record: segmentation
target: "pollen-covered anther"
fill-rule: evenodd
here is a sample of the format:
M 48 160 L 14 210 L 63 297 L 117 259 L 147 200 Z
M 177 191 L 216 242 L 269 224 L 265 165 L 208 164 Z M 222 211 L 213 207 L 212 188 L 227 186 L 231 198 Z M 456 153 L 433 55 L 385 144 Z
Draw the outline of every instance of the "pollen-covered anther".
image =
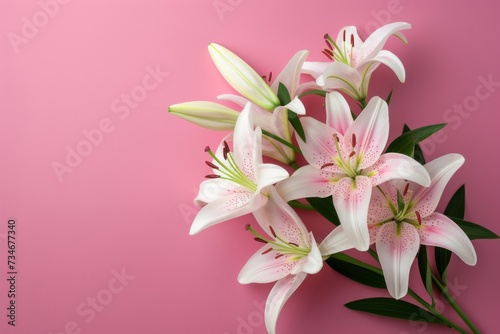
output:
M 268 242 L 262 239 L 263 238 L 255 237 L 254 240 L 258 242 L 265 243 L 266 243 Z
M 328 55 L 333 58 L 334 54 L 333 53 L 330 49 L 325 49 L 324 48 L 323 53 L 329 54 Z
M 224 145 L 223 150 L 223 156 L 225 160 L 227 160 L 227 156 L 230 151 L 229 147 L 226 141 L 224 141 L 223 144 Z
M 329 60 L 333 60 L 333 56 L 328 53 L 327 50 L 328 49 L 324 49 L 322 52 Z
M 415 211 L 415 214 L 419 225 L 420 225 L 422 224 L 421 217 L 420 213 L 417 211 Z
M 353 132 L 351 139 L 352 143 L 352 147 L 355 147 L 357 142 L 356 140 L 356 136 Z
M 208 174 L 210 175 L 206 175 L 205 178 L 212 179 L 219 178 L 222 176 L 214 174 Z
M 326 163 L 321 166 L 321 169 L 323 169 L 334 165 L 334 163 L 330 162 L 331 163 Z
M 277 259 L 283 256 L 283 255 L 285 255 L 280 253 L 276 255 L 275 258 L 276 259 Z
M 343 42 L 347 41 L 346 40 L 346 30 L 344 30 L 343 33 Z
M 407 193 L 409 188 L 409 183 L 406 183 L 403 193 L 403 196 L 406 196 Z
M 351 46 L 354 47 L 354 35 L 351 35 Z
M 272 79 L 272 72 L 269 72 L 268 82 L 270 83 Z
M 208 146 L 206 146 L 204 150 L 206 152 L 212 151 L 211 150 L 209 146 Z
M 273 248 L 269 248 L 267 249 L 263 252 L 261 254 L 263 255 L 268 253 L 273 250 Z
M 297 243 L 289 242 L 290 245 L 297 247 L 299 247 L 299 245 Z
M 353 151 L 349 154 L 349 158 L 353 157 L 356 153 L 357 152 Z
M 269 228 L 274 238 L 277 238 L 277 235 L 274 230 L 272 226 L 269 226 Z
M 333 50 L 333 48 L 331 44 L 327 38 L 329 37 L 327 33 L 325 36 L 325 43 L 326 43 L 329 50 Z
M 218 171 L 219 167 L 218 166 L 209 161 L 205 161 L 206 164 L 210 167 L 214 169 L 217 169 Z

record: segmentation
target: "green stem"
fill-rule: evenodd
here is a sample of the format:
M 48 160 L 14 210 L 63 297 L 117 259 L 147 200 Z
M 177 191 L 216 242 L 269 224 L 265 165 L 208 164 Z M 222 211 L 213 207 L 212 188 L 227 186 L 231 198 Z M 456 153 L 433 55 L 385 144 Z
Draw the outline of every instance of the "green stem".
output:
M 472 331 L 475 334 L 479 334 L 480 332 L 479 331 L 458 305 L 448 291 L 448 288 L 442 284 L 441 283 L 433 273 L 432 275 L 432 279 L 434 282 L 438 287 L 443 295 L 455 311 L 460 317 L 467 325 Z
M 278 136 L 275 135 L 263 129 L 262 130 L 262 134 L 275 140 L 287 146 L 296 152 L 300 154 L 301 154 L 301 150 L 295 146 L 291 143 Z

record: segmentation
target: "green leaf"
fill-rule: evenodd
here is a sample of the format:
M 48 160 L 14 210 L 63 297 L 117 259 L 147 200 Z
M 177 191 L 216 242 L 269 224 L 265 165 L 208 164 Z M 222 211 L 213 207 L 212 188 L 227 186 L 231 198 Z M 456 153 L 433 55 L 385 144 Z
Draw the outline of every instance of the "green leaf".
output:
M 325 218 L 335 225 L 337 226 L 341 224 L 333 204 L 332 196 L 324 198 L 307 198 L 307 200 L 312 207 Z
M 460 219 L 464 219 L 465 215 L 465 184 L 464 184 L 456 191 L 450 200 L 444 212 L 445 215 L 458 218 Z
M 341 253 L 332 255 L 329 259 L 325 260 L 329 266 L 336 271 L 341 274 L 359 283 L 376 288 L 386 288 L 385 280 L 380 269 L 374 267 L 350 257 Z
M 288 119 L 292 126 L 296 132 L 304 142 L 306 142 L 305 133 L 299 118 L 297 114 L 295 112 L 288 110 Z
M 391 90 L 387 97 L 385 101 L 387 104 L 388 105 L 390 104 L 393 92 L 393 90 Z
M 484 227 L 477 224 L 453 217 L 448 217 L 451 219 L 462 229 L 471 240 L 478 239 L 495 239 L 500 238 L 498 235 Z
M 304 130 L 301 124 L 300 120 L 298 116 L 295 112 L 288 110 L 288 119 L 290 123 L 296 132 L 305 143 L 306 140 Z M 290 94 L 289 93 L 285 85 L 283 85 L 280 81 L 278 88 L 277 96 L 280 101 L 281 106 L 285 106 L 287 104 L 291 102 Z
M 323 90 L 308 90 L 299 95 L 299 98 L 301 98 L 305 96 L 313 94 L 318 95 L 324 97 L 325 97 L 327 92 Z
M 419 144 L 416 144 L 414 148 L 414 152 L 413 157 L 416 161 L 423 165 L 427 162 L 426 161 L 422 150 Z M 405 123 L 403 129 L 403 134 L 407 132 L 411 131 L 411 130 Z
M 408 156 L 413 157 L 414 156 L 415 146 L 417 144 L 431 135 L 443 128 L 447 124 L 438 124 L 426 126 L 409 131 L 401 135 L 393 141 L 391 143 L 387 148 L 386 152 L 392 152 L 404 154 Z
M 349 309 L 361 311 L 384 316 L 412 321 L 418 321 L 441 324 L 445 324 L 445 323 L 428 311 L 408 302 L 400 300 L 396 300 L 391 298 L 382 298 L 379 297 L 375 298 L 371 298 L 354 301 L 344 305 Z
M 465 214 L 465 185 L 462 185 L 454 194 L 450 200 L 444 212 L 445 215 L 455 217 L 459 219 L 463 219 Z M 449 250 L 437 247 L 435 249 L 435 258 L 437 271 L 441 278 L 444 285 L 446 286 L 447 268 L 451 259 L 451 253 Z
M 418 264 L 419 270 L 424 286 L 431 297 L 434 304 L 434 302 L 432 284 L 432 275 L 429 262 L 428 263 L 427 249 L 425 245 L 421 245 L 418 254 Z

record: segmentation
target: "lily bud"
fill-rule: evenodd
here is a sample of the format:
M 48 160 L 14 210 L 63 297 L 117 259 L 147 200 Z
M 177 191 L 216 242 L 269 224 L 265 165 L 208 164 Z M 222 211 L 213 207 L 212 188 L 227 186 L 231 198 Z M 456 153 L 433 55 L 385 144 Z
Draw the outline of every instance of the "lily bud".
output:
M 210 43 L 208 47 L 209 52 L 212 59 L 219 71 L 228 83 L 239 93 L 260 107 L 269 111 L 273 111 L 276 107 L 280 105 L 280 101 L 276 95 L 266 82 L 245 62 L 231 51 L 215 43 Z
M 168 111 L 173 114 L 200 126 L 213 130 L 233 130 L 237 119 L 240 113 L 223 105 L 214 102 L 206 101 L 192 101 L 173 105 L 168 108 Z

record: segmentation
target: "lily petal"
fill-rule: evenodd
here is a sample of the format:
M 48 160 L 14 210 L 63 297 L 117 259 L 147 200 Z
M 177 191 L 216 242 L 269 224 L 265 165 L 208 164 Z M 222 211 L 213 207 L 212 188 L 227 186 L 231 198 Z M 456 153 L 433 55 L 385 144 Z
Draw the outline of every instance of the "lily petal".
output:
M 343 91 L 350 96 L 357 100 L 361 100 L 364 97 L 359 95 L 358 90 L 361 84 L 362 79 L 358 71 L 357 71 L 352 67 L 343 63 L 339 62 L 334 62 L 329 64 L 325 70 L 322 77 L 318 77 L 317 81 L 316 81 L 318 85 L 322 86 L 326 89 L 339 89 Z
M 303 115 L 306 114 L 306 110 L 305 107 L 300 99 L 296 96 L 289 103 L 285 105 L 286 108 L 294 112 L 299 115 Z
M 219 198 L 205 205 L 197 214 L 191 226 L 190 235 L 194 235 L 207 228 L 230 219 L 242 216 L 255 211 L 262 207 L 267 202 L 267 197 L 260 194 L 253 194 L 247 191 L 242 191 L 240 192 L 236 192 L 230 195 Z
M 362 48 L 363 49 L 362 58 L 370 58 L 374 56 L 382 49 L 385 44 L 387 40 L 391 35 L 395 34 L 399 37 L 403 36 L 400 32 L 400 30 L 410 29 L 411 25 L 407 23 L 403 22 L 395 22 L 383 26 L 374 31 L 364 42 Z
M 311 75 L 312 76 L 316 79 L 323 74 L 328 65 L 332 62 L 304 62 L 302 68 L 302 73 Z
M 344 251 L 349 249 L 354 248 L 354 244 L 345 232 L 344 227 L 341 225 L 336 227 L 333 231 L 328 234 L 319 246 L 320 251 L 323 256 L 326 256 Z
M 438 213 L 434 213 L 429 216 L 422 219 L 422 226 L 419 230 L 421 243 L 425 245 L 442 247 L 451 251 L 460 257 L 467 265 L 475 265 L 477 261 L 476 253 L 471 241 L 460 227 L 454 222 L 443 214 Z
M 360 175 L 353 180 L 348 177 L 342 179 L 335 183 L 333 197 L 333 203 L 337 212 L 339 219 L 344 230 L 356 248 L 361 251 L 366 251 L 369 247 L 369 236 L 367 220 L 368 208 L 372 191 L 372 187 L 371 183 L 367 177 Z
M 429 173 L 431 182 L 429 188 L 419 188 L 415 193 L 413 197 L 414 201 L 417 203 L 414 210 L 419 212 L 422 217 L 426 217 L 435 211 L 436 208 L 446 185 L 455 172 L 462 166 L 465 160 L 460 154 L 448 154 L 433 160 L 425 165 L 424 166 Z
M 265 320 L 266 328 L 269 334 L 276 334 L 276 327 L 277 319 L 285 303 L 289 298 L 297 289 L 302 283 L 306 277 L 308 273 L 300 273 L 296 275 L 289 275 L 277 281 L 270 293 L 266 303 L 265 312 Z
M 320 197 L 322 198 L 330 196 L 333 192 L 334 187 L 334 183 L 329 180 L 335 176 L 335 174 L 321 170 L 310 165 L 305 166 L 300 168 L 292 174 L 289 178 L 284 180 L 277 184 L 276 188 L 285 201 L 288 201 L 301 198 L 316 197 Z
M 353 119 L 350 108 L 346 100 L 339 92 L 334 91 L 327 94 L 326 97 L 326 124 L 337 131 L 339 133 L 343 135 L 347 132 L 347 129 L 353 124 Z
M 235 160 L 239 167 L 250 179 L 255 180 L 256 167 L 262 162 L 262 156 L 261 139 L 262 137 L 260 127 L 254 130 L 252 113 L 253 105 L 249 102 L 241 112 L 235 126 L 233 137 L 233 152 Z
M 384 153 L 374 165 L 364 171 L 365 174 L 370 176 L 373 187 L 392 179 L 402 179 L 412 181 L 426 187 L 431 184 L 431 180 L 429 174 L 423 166 L 415 160 L 405 155 L 397 153 Z
M 257 185 L 257 192 L 259 192 L 263 189 L 274 184 L 283 180 L 289 177 L 289 173 L 285 169 L 280 166 L 273 164 L 268 163 L 264 163 L 257 166 L 257 174 L 259 182 Z
M 407 295 L 410 268 L 414 260 L 419 248 L 419 235 L 415 227 L 407 223 L 400 223 L 399 227 L 396 222 L 388 222 L 381 227 L 378 233 L 376 241 L 376 247 L 379 258 L 388 290 L 391 296 L 397 300 Z
M 314 274 L 318 273 L 321 269 L 323 265 L 323 260 L 322 255 L 311 231 L 309 235 L 311 240 L 311 248 L 309 253 L 307 257 L 303 257 L 303 260 L 305 260 L 305 263 L 292 269 L 291 274 L 297 274 L 303 272 L 310 274 Z
M 303 50 L 296 53 L 281 72 L 276 78 L 270 88 L 277 94 L 279 85 L 280 82 L 287 88 L 289 93 L 291 97 L 295 96 L 299 85 L 300 77 L 301 72 L 303 64 L 309 53 L 307 50 Z
M 358 116 L 346 133 L 346 139 L 349 140 L 354 136 L 356 137 L 356 146 L 352 148 L 362 158 L 360 168 L 363 169 L 374 164 L 383 152 L 389 135 L 389 128 L 388 107 L 385 101 L 378 97 L 373 97 L 368 103 L 364 110 Z
M 224 78 L 236 91 L 264 109 L 272 111 L 275 107 L 280 105 L 280 101 L 276 95 L 264 80 L 245 62 L 231 51 L 215 43 L 210 43 L 208 47 L 210 55 L 214 63 Z

